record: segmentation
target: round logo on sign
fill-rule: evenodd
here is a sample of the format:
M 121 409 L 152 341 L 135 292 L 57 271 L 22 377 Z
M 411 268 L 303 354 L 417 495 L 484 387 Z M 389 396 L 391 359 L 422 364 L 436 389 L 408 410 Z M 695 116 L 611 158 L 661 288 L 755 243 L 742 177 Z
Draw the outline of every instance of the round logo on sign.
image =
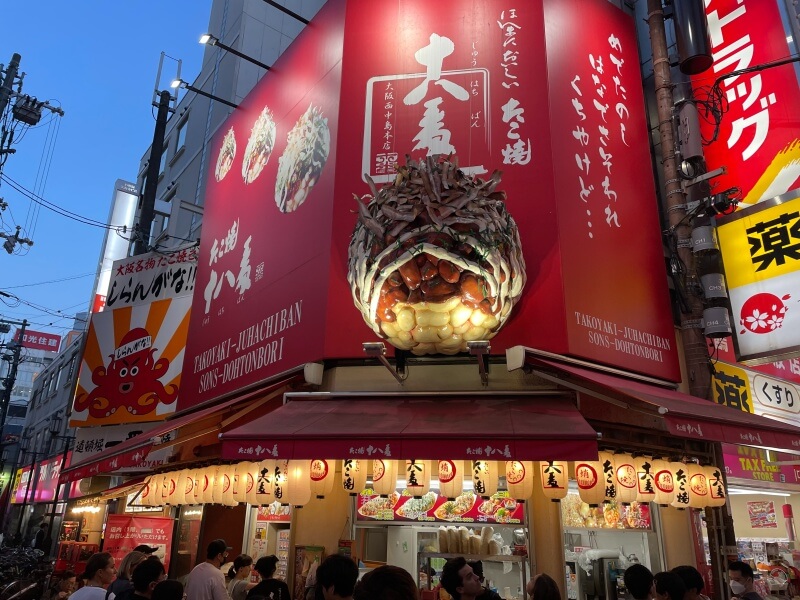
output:
M 316 459 L 311 461 L 310 470 L 310 477 L 312 481 L 318 482 L 324 480 L 328 475 L 329 471 L 329 467 L 327 461 L 322 459 Z
M 786 294 L 780 298 L 770 293 L 763 292 L 755 294 L 746 300 L 741 308 L 740 319 L 740 325 L 744 328 L 739 332 L 743 334 L 748 331 L 759 334 L 768 333 L 782 327 L 788 308 L 784 301 L 791 299 L 790 295 Z
M 617 467 L 616 472 L 617 482 L 624 487 L 632 490 L 636 485 L 637 480 L 636 473 L 634 466 L 630 464 L 622 464 Z
M 674 491 L 674 481 L 672 472 L 668 470 L 663 470 L 656 473 L 654 481 L 657 488 L 664 493 L 670 493 Z
M 384 462 L 380 459 L 375 459 L 373 466 L 373 482 L 377 482 L 383 479 L 386 472 L 386 467 Z
M 454 479 L 456 475 L 457 470 L 455 465 L 453 461 L 447 460 L 440 460 L 438 464 L 438 476 L 440 483 L 448 483 Z
M 523 463 L 519 461 L 507 461 L 506 478 L 508 483 L 513 484 L 521 483 L 525 478 L 526 473 Z
M 228 491 L 229 487 L 230 489 L 231 482 L 230 478 L 228 474 L 223 474 L 223 480 L 222 485 L 223 493 Z
M 598 482 L 598 475 L 593 466 L 586 463 L 578 463 L 575 467 L 576 480 L 579 488 L 586 490 L 594 488 Z
M 696 474 L 691 478 L 690 483 L 690 488 L 693 493 L 699 496 L 703 496 L 707 495 L 708 491 L 707 480 L 704 474 Z

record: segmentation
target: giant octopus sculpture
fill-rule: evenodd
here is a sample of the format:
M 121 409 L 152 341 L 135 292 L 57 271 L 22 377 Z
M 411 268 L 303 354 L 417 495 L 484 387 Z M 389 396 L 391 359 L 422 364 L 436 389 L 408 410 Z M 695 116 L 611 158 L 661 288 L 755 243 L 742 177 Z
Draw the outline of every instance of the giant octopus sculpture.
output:
M 109 355 L 111 359 L 107 369 L 104 365 L 97 366 L 92 373 L 92 382 L 97 386 L 88 394 L 81 394 L 76 398 L 75 409 L 78 413 L 87 409 L 93 418 L 108 418 L 121 409 L 134 416 L 146 415 L 154 411 L 160 402 L 170 404 L 177 398 L 178 386 L 170 383 L 167 390 L 159 380 L 168 370 L 170 362 L 164 357 L 154 360 L 154 355 L 157 349 L 152 347 L 151 336 L 144 328 L 135 328 L 125 334 L 114 354 Z
M 526 281 L 525 264 L 517 226 L 505 205 L 505 192 L 497 189 L 501 174 L 497 170 L 486 180 L 470 176 L 459 169 L 456 157 L 430 156 L 419 162 L 408 157 L 405 165 L 399 165 L 396 180 L 380 189 L 367 177 L 371 193 L 358 199 L 359 218 L 349 246 L 348 277 L 355 305 L 374 332 L 398 348 L 419 355 L 439 353 L 450 354 L 466 351 L 468 341 L 492 339 L 509 318 L 514 306 L 520 298 Z

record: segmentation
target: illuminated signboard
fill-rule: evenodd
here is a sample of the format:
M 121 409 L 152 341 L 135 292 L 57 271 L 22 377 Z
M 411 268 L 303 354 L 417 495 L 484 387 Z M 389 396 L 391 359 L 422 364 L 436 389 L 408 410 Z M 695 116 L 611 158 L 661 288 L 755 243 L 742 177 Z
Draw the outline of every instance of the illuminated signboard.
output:
M 800 355 L 800 312 L 798 288 L 800 284 L 800 192 L 795 191 L 737 212 L 721 219 L 718 232 L 731 303 L 733 320 L 736 324 L 735 339 L 737 360 L 745 363 L 757 364 Z

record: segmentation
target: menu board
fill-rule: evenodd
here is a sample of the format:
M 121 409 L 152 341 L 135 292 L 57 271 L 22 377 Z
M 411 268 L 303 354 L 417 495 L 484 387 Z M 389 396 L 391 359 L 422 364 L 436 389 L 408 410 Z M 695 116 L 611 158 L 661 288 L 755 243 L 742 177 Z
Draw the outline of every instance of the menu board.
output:
M 278 522 L 289 523 L 291 520 L 291 507 L 288 505 L 282 505 L 278 500 L 268 505 L 259 506 L 257 510 L 257 521 L 262 522 Z
M 605 503 L 595 507 L 583 502 L 578 494 L 571 493 L 561 500 L 562 522 L 565 527 L 615 529 L 652 529 L 649 503 L 643 503 L 633 502 L 628 505 L 623 505 L 616 502 Z
M 387 497 L 380 497 L 368 489 L 358 496 L 357 520 L 364 521 L 376 520 L 389 521 L 471 523 L 521 524 L 524 520 L 524 505 L 509 497 L 507 492 L 499 492 L 485 500 L 471 492 L 465 492 L 452 501 L 432 491 L 418 498 L 411 496 L 407 490 L 395 492 Z

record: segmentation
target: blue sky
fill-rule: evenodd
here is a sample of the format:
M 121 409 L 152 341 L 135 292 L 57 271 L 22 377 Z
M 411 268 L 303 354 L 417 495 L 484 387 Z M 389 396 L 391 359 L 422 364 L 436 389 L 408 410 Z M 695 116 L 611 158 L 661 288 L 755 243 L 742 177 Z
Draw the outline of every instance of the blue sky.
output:
M 197 39 L 207 28 L 212 0 L 81 0 L 69 3 L 44 0 L 6 24 L 0 43 L 0 63 L 7 65 L 14 52 L 21 54 L 21 71 L 26 73 L 22 92 L 62 107 L 66 114 L 60 121 L 45 187 L 41 189 L 40 165 L 53 132 L 47 125 L 29 131 L 15 147 L 18 152 L 7 159 L 3 173 L 30 190 L 37 189 L 46 200 L 85 217 L 106 222 L 115 180 L 123 179 L 135 182 L 140 158 L 153 140 L 154 119 L 151 101 L 161 51 L 182 61 L 182 78 L 192 82 L 199 72 L 204 51 Z M 0 291 L 14 294 L 22 300 L 49 309 L 43 312 L 24 304 L 11 308 L 9 298 L 0 298 L 0 318 L 31 321 L 30 329 L 63 334 L 71 327 L 73 314 L 88 308 L 104 230 L 76 222 L 42 208 L 34 221 L 29 200 L 3 182 L 0 193 L 10 208 L 0 213 L 2 231 L 9 232 L 21 224 L 36 243 L 22 254 L 8 255 L 0 246 Z M 172 78 L 177 63 L 166 60 L 164 82 Z

